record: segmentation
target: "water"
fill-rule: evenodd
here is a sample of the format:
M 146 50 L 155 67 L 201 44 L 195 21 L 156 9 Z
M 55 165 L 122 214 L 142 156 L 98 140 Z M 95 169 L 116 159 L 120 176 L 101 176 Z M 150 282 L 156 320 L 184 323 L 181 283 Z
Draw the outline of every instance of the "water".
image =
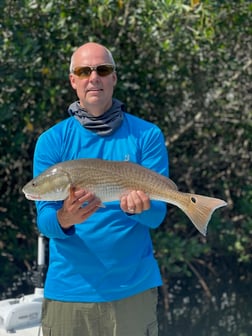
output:
M 164 311 L 162 301 L 160 307 L 160 328 L 161 326 L 160 336 L 252 336 L 252 284 L 241 281 L 235 282 L 231 280 L 227 283 L 217 282 L 212 290 L 212 296 L 208 297 L 199 285 L 194 281 L 178 280 L 173 285 L 169 293 L 169 310 L 166 312 Z

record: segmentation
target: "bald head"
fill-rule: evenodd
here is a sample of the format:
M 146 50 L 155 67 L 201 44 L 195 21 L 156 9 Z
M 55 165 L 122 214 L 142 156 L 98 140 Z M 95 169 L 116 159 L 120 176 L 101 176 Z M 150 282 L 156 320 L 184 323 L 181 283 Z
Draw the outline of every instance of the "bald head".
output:
M 76 49 L 72 55 L 70 65 L 70 74 L 76 66 L 77 65 L 79 65 L 79 60 L 82 59 L 82 61 L 86 59 L 89 60 L 92 58 L 94 60 L 93 63 L 96 62 L 95 58 L 99 55 L 99 58 L 103 60 L 102 61 L 97 59 L 97 64 L 91 64 L 87 63 L 82 65 L 94 65 L 103 63 L 107 63 L 112 64 L 115 66 L 115 62 L 113 58 L 112 54 L 107 48 L 102 45 L 98 43 L 92 42 L 88 42 Z
M 111 64 L 115 66 L 115 63 L 111 53 L 107 48 L 102 45 L 97 43 L 89 42 L 79 47 L 73 54 L 71 60 L 69 77 L 72 88 L 76 91 L 81 107 L 82 107 L 91 114 L 95 116 L 99 116 L 106 112 L 112 105 L 112 99 L 114 88 L 117 82 L 117 75 L 113 68 L 107 72 L 105 67 L 105 75 L 101 70 L 97 70 L 99 67 L 107 64 Z M 73 71 L 79 69 L 84 69 L 87 68 L 91 70 L 83 76 Z

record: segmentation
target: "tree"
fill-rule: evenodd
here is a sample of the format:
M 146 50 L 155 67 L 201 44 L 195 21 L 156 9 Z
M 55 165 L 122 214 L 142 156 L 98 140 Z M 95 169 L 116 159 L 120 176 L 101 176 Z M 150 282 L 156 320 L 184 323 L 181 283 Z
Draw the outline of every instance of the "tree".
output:
M 211 286 L 203 275 L 214 270 L 220 278 L 230 260 L 235 261 L 237 277 L 246 274 L 245 279 L 250 277 L 252 215 L 251 162 L 252 118 L 250 93 L 251 71 L 251 5 L 249 0 L 231 1 L 174 1 L 170 0 L 150 1 L 119 0 L 89 1 L 71 0 L 67 4 L 62 0 L 40 1 L 36 0 L 2 1 L 0 19 L 1 30 L 0 69 L 1 74 L 0 113 L 0 176 L 1 180 L 0 211 L 1 234 L 0 243 L 0 257 L 1 267 L 0 289 L 5 292 L 11 279 L 31 269 L 36 253 L 36 217 L 34 204 L 24 199 L 20 188 L 32 177 L 32 158 L 36 140 L 41 132 L 67 116 L 67 107 L 75 98 L 68 82 L 68 65 L 70 56 L 75 47 L 89 40 L 104 43 L 114 53 L 119 80 L 115 95 L 126 103 L 128 111 L 158 124 L 164 132 L 169 150 L 171 176 L 181 190 L 195 192 L 223 198 L 228 201 L 228 207 L 217 212 L 210 224 L 207 240 L 198 234 L 182 213 L 174 208 L 169 209 L 166 221 L 153 235 L 155 250 L 161 266 L 165 283 L 164 290 L 169 289 L 169 281 L 176 277 L 195 276 L 199 281 L 207 296 L 211 295 Z M 220 269 L 216 261 L 221 255 L 223 262 Z

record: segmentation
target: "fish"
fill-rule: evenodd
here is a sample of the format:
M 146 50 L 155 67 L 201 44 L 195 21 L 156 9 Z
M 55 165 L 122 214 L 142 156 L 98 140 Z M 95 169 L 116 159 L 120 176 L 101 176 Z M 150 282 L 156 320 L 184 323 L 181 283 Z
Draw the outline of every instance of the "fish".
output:
M 93 193 L 104 203 L 114 201 L 119 201 L 122 196 L 133 190 L 140 190 L 144 192 L 149 196 L 150 200 L 162 201 L 172 205 L 176 206 L 184 212 L 201 234 L 206 235 L 208 224 L 214 211 L 219 208 L 228 205 L 224 200 L 217 198 L 179 191 L 177 185 L 169 178 L 139 164 L 127 161 L 116 161 L 97 159 L 76 159 L 58 163 L 50 167 L 26 184 L 22 189 L 25 196 L 28 200 L 39 201 L 62 201 L 66 199 L 73 188 L 82 188 Z

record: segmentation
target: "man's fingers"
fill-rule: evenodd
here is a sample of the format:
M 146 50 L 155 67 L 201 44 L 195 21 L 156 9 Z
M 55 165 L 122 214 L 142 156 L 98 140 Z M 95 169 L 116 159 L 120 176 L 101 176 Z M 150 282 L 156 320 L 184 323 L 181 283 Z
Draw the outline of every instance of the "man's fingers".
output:
M 92 193 L 86 191 L 82 189 L 82 190 L 73 191 L 72 195 L 71 195 L 65 200 L 62 208 L 58 210 L 58 218 L 60 225 L 64 228 L 68 228 L 73 225 L 81 223 L 89 217 L 96 211 L 97 211 L 101 203 L 100 199 L 99 199 Z
M 120 204 L 123 211 L 133 214 L 134 213 L 140 213 L 150 208 L 150 200 L 148 196 L 143 191 L 139 191 L 133 190 L 129 194 L 121 196 L 121 202 Z
M 141 191 L 137 191 L 137 193 L 139 197 L 141 200 L 143 210 L 148 210 L 150 207 L 150 199 L 149 197 L 145 192 Z

